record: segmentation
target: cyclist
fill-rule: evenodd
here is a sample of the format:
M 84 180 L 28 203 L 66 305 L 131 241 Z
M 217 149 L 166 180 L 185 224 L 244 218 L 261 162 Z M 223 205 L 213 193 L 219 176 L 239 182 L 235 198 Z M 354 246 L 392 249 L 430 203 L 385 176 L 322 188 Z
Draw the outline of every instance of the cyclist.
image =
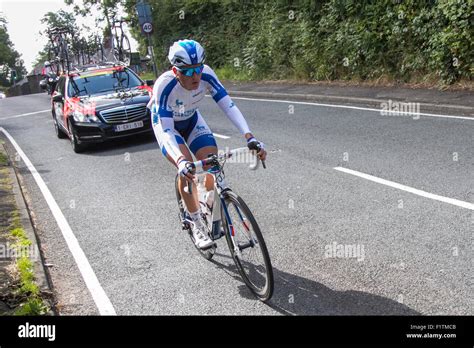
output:
M 243 115 L 231 99 L 213 71 L 208 65 L 204 65 L 205 51 L 199 43 L 193 40 L 179 40 L 170 47 L 168 57 L 173 69 L 162 74 L 154 84 L 152 97 L 148 105 L 152 115 L 153 130 L 163 155 L 178 169 L 179 179 L 178 188 L 193 222 L 192 231 L 197 248 L 205 249 L 210 248 L 213 244 L 207 233 L 193 179 L 191 151 L 199 161 L 206 158 L 211 154 L 217 154 L 217 145 L 212 132 L 201 115 L 198 109 L 199 104 L 204 98 L 206 91 L 210 92 L 214 100 L 246 139 L 249 148 L 255 148 L 256 144 L 260 149 L 258 155 L 261 160 L 265 160 L 266 154 L 263 143 L 258 141 L 253 135 Z M 214 183 L 213 175 L 206 175 L 205 188 L 212 192 Z M 187 193 L 184 189 L 189 181 L 193 186 L 192 194 Z

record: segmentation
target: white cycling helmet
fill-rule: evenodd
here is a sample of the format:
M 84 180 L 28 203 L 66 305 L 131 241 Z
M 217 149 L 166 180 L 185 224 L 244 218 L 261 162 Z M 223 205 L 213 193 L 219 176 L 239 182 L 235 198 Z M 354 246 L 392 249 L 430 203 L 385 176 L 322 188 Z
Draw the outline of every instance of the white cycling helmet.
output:
M 173 43 L 169 50 L 168 58 L 173 66 L 179 67 L 187 65 L 191 65 L 200 64 L 204 62 L 205 58 L 205 52 L 202 46 L 197 42 L 193 40 L 180 40 Z

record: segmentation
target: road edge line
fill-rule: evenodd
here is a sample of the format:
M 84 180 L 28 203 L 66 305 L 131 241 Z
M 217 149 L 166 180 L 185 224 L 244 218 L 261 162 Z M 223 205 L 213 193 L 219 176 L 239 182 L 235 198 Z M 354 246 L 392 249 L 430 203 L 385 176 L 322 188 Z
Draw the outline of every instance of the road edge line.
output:
M 116 315 L 115 309 L 98 280 L 86 256 L 65 217 L 44 181 L 34 166 L 26 155 L 10 134 L 1 126 L 0 131 L 7 137 L 22 159 L 35 180 L 43 195 L 59 227 L 84 281 L 101 315 Z

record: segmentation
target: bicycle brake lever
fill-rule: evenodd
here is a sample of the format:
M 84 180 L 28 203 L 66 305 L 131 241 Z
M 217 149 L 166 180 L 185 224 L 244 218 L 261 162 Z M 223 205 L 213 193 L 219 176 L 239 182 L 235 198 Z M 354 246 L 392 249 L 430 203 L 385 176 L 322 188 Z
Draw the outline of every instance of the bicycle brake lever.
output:
M 249 169 L 252 170 L 256 170 L 258 169 L 260 160 L 259 159 L 257 155 L 255 153 L 255 164 L 253 164 L 253 163 L 249 165 Z

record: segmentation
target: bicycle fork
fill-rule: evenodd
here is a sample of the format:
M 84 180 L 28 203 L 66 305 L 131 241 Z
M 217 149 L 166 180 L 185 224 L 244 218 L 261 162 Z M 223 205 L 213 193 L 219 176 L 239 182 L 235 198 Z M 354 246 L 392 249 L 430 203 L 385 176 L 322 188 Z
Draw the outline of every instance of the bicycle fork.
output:
M 228 226 L 229 233 L 230 235 L 230 239 L 232 242 L 234 254 L 241 259 L 242 257 L 242 251 L 250 247 L 253 248 L 258 242 L 254 240 L 251 234 L 248 225 L 237 206 L 235 207 L 241 221 L 246 231 L 250 236 L 248 241 L 243 243 L 238 243 L 235 239 L 235 232 L 234 223 L 231 218 L 223 197 L 219 196 L 219 201 L 223 200 L 222 201 L 223 212 L 225 216 L 225 220 Z

